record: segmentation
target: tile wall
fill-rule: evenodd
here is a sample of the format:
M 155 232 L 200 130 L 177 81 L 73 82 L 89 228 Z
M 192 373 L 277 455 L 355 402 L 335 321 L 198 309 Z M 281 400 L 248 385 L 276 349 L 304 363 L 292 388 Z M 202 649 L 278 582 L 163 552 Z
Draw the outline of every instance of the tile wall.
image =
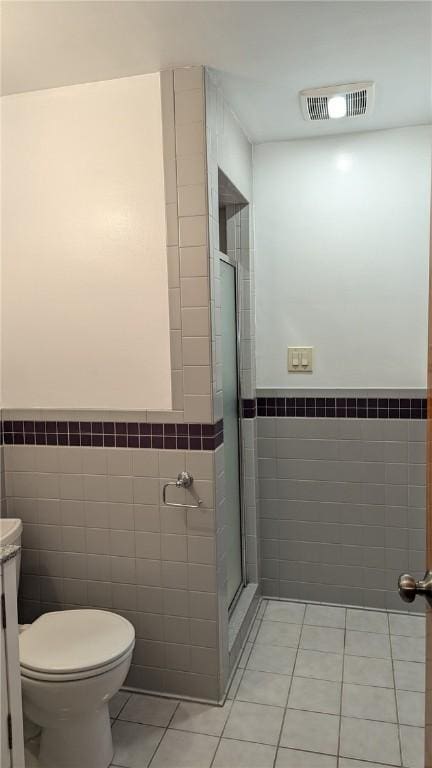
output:
M 214 244 L 210 244 L 209 229 L 214 223 L 208 207 L 205 87 L 202 66 L 160 73 L 164 146 L 173 410 L 163 412 L 6 410 L 3 415 L 8 435 L 4 449 L 7 515 L 21 517 L 24 524 L 20 602 L 22 621 L 31 621 L 44 611 L 81 607 L 109 608 L 129 618 L 136 628 L 137 643 L 127 684 L 138 689 L 216 701 L 223 696 L 229 677 L 228 608 L 225 595 L 224 530 L 224 468 L 220 375 L 220 302 Z M 194 487 L 204 504 L 198 509 L 169 508 L 161 503 L 162 486 L 186 468 L 194 477 Z M 169 488 L 170 498 L 192 504 L 196 500 L 185 491 Z M 246 430 L 250 468 L 254 446 L 254 433 Z M 255 495 L 249 494 L 249 508 L 255 508 Z
M 403 571 L 413 572 L 418 578 L 423 576 L 425 565 L 425 447 L 426 421 L 421 418 L 373 418 L 307 417 L 263 416 L 258 418 L 258 439 L 263 595 L 331 602 L 379 608 L 404 609 L 396 589 L 398 575 Z
M 201 66 L 172 71 L 168 70 L 161 73 L 161 83 L 167 234 L 167 246 L 173 403 L 174 421 L 213 422 L 211 352 L 211 335 L 209 301 L 210 286 L 209 275 L 207 177 L 206 160 L 204 71 Z
M 213 374 L 212 387 L 214 421 L 222 417 L 222 358 L 220 268 L 219 233 L 219 173 L 224 148 L 228 145 L 230 128 L 234 123 L 238 131 L 238 124 L 207 69 L 205 75 L 209 221 L 210 293 Z M 228 252 L 237 263 L 239 272 L 240 356 L 240 378 L 241 398 L 255 398 L 255 298 L 254 275 L 253 223 L 250 205 L 232 206 L 227 223 L 227 242 Z M 256 419 L 242 419 L 241 437 L 243 456 L 243 506 L 246 540 L 246 568 L 245 581 L 258 584 L 259 578 L 258 570 L 257 499 Z M 221 673 L 227 683 L 234 661 L 234 654 L 229 654 L 228 629 L 228 607 L 226 597 L 226 529 L 224 525 L 224 450 L 222 445 L 216 452 L 216 469 L 215 483 L 217 517 L 220 522 L 217 550 L 219 580 Z M 249 144 L 246 137 L 241 134 L 245 149 L 246 165 L 251 164 L 251 158 L 248 154 Z M 230 169 L 225 165 L 223 170 L 229 179 Z M 240 635 L 243 629 L 239 626 Z
M 136 628 L 137 642 L 128 683 L 139 688 L 215 700 L 220 698 L 216 541 L 217 527 L 214 492 L 215 452 L 221 433 L 213 424 L 211 381 L 209 287 L 205 141 L 204 78 L 202 67 L 161 73 L 167 216 L 167 247 L 169 282 L 173 412 L 80 412 L 28 411 L 4 413 L 5 423 L 14 422 L 5 450 L 7 513 L 24 519 L 21 607 L 23 621 L 33 620 L 40 612 L 68 607 L 88 606 L 110 608 L 129 617 Z M 203 508 L 180 510 L 161 505 L 161 484 L 174 480 L 183 468 L 194 474 L 196 489 L 204 501 Z M 173 499 L 186 502 L 186 492 L 170 489 Z
M 0 517 L 6 516 L 6 489 L 5 485 L 4 462 L 4 450 L 3 445 L 0 445 Z
M 8 446 L 4 449 L 8 516 L 20 517 L 24 523 L 21 589 L 21 621 L 31 621 L 43 612 L 64 608 L 89 607 L 112 609 L 132 621 L 136 631 L 137 641 L 128 684 L 134 687 L 213 699 L 218 699 L 217 601 L 216 596 L 214 482 L 214 452 L 48 446 Z M 169 508 L 161 504 L 161 486 L 183 470 L 193 473 L 195 489 L 204 502 L 200 509 Z M 187 502 L 186 491 L 170 490 L 171 500 Z

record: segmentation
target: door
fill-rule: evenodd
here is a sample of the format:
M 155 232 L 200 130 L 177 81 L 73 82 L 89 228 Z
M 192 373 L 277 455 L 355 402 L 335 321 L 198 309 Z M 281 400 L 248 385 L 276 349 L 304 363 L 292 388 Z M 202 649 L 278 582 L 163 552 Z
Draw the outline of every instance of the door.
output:
M 431 213 L 430 255 L 429 278 L 429 309 L 428 332 L 427 399 L 426 474 L 426 571 L 424 578 L 418 581 L 409 574 L 402 574 L 399 578 L 399 592 L 402 599 L 410 603 L 420 594 L 425 600 L 426 620 L 426 669 L 425 692 L 425 768 L 432 768 L 432 211 Z
M 429 286 L 428 370 L 427 415 L 427 460 L 426 470 L 427 474 L 426 481 L 427 488 L 426 509 L 426 565 L 427 571 L 432 572 L 432 215 L 431 218 L 431 235 Z M 425 768 L 432 768 L 432 598 L 427 598 L 426 603 L 426 701 L 425 734 Z
M 228 602 L 231 607 L 243 583 L 242 564 L 242 526 L 240 472 L 240 438 L 237 336 L 236 277 L 236 267 L 226 261 L 221 261 L 221 323 L 222 345 L 222 377 L 225 469 L 225 502 Z

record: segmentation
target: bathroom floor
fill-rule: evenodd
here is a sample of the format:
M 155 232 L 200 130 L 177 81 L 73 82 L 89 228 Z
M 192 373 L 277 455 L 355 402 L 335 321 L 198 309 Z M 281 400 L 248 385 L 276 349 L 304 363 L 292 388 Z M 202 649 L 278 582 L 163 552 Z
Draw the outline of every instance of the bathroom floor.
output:
M 300 603 L 264 600 L 241 658 L 225 706 L 217 707 L 120 691 L 111 703 L 115 752 L 112 765 L 124 768 L 310 768 L 385 768 L 389 766 L 423 768 L 424 708 L 424 618 L 411 615 Z

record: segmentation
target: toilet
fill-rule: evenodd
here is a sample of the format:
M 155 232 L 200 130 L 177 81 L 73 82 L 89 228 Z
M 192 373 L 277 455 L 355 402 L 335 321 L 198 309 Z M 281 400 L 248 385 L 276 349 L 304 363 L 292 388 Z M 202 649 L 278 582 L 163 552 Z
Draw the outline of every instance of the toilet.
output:
M 19 634 L 20 659 L 24 715 L 41 729 L 39 761 L 40 768 L 108 768 L 113 756 L 113 750 L 108 703 L 124 682 L 130 666 L 135 640 L 135 632 L 131 623 L 119 615 L 104 610 L 78 609 L 43 614 Z
M 92 609 L 74 609 L 43 614 L 31 624 L 20 626 L 19 648 L 24 717 L 41 728 L 38 768 L 108 768 L 113 756 L 113 749 L 108 702 L 120 688 L 128 673 L 135 642 L 135 631 L 131 623 L 120 615 L 108 611 Z M 22 525 L 20 520 L 12 518 L 9 522 L 11 534 L 10 543 L 21 545 Z M 20 559 L 16 558 L 18 585 Z

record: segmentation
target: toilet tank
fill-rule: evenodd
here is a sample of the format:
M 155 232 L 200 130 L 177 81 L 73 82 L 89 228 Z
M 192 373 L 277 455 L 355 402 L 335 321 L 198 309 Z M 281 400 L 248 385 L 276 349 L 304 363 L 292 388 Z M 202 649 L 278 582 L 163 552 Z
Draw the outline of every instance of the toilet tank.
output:
M 22 522 L 20 519 L 12 518 L 0 518 L 0 546 L 5 546 L 10 544 L 21 545 L 22 527 Z M 18 591 L 20 573 L 21 557 L 21 553 L 20 551 L 15 559 L 16 574 L 17 590 Z

